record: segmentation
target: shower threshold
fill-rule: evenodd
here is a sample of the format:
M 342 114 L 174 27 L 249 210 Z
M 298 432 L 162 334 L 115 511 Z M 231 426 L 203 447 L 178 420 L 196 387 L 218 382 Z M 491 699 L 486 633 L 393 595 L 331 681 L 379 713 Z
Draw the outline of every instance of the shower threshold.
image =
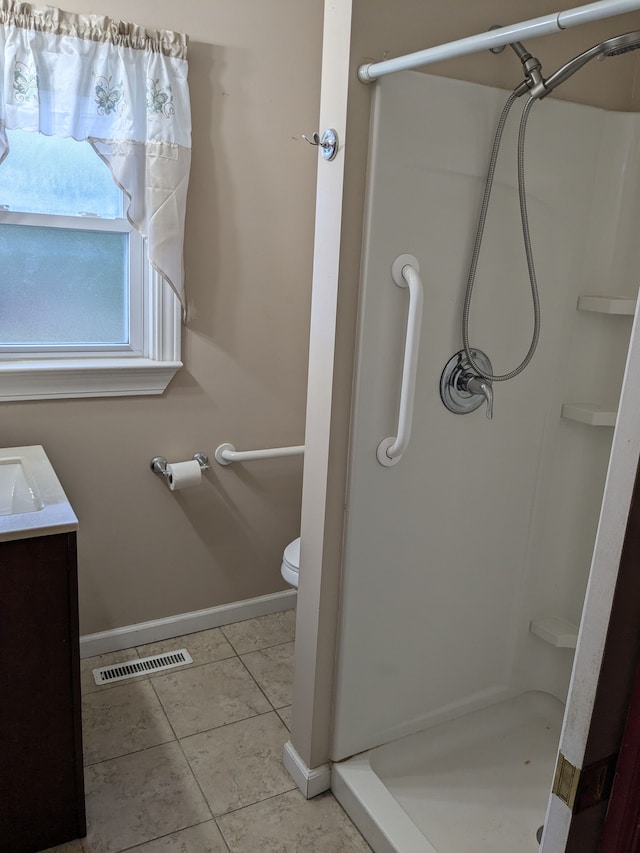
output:
M 565 705 L 543 692 L 528 692 L 356 756 L 333 767 L 332 786 L 335 795 L 377 853 L 497 853 L 538 853 L 537 830 L 543 824 L 556 758 Z

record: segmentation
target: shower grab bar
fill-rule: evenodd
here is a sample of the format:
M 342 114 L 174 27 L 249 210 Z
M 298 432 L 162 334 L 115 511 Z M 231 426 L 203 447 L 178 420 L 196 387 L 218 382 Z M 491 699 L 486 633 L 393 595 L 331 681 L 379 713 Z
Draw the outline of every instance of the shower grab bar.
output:
M 387 467 L 397 464 L 408 446 L 411 432 L 422 319 L 423 287 L 419 272 L 419 264 L 415 256 L 404 254 L 396 258 L 392 266 L 392 279 L 400 287 L 407 287 L 409 292 L 409 302 L 398 419 L 397 435 L 383 439 L 378 446 L 376 454 L 379 463 Z
M 305 447 L 304 445 L 273 448 L 243 451 L 237 451 L 234 445 L 229 443 L 222 443 L 215 451 L 214 456 L 217 462 L 222 465 L 229 465 L 235 462 L 241 462 L 272 458 L 295 456 L 304 454 Z
M 599 0 L 597 2 L 503 27 L 395 58 L 374 63 L 364 64 L 358 69 L 358 78 L 363 83 L 369 83 L 383 76 L 402 70 L 407 70 L 444 60 L 480 51 L 494 49 L 521 40 L 527 40 L 591 22 L 635 11 L 640 9 L 640 0 Z

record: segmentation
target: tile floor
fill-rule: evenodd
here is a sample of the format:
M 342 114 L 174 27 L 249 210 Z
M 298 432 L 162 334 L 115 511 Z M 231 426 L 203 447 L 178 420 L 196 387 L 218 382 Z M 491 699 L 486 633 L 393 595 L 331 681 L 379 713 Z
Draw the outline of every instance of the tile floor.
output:
M 59 853 L 111 853 L 134 850 L 138 853 L 356 853 L 371 850 L 330 792 L 306 802 L 282 765 L 282 748 L 289 735 L 295 611 L 289 610 L 170 640 L 82 661 L 83 729 L 88 833 L 86 839 L 50 849 Z M 186 647 L 193 659 L 192 665 L 99 687 L 94 682 L 91 670 L 95 667 Z

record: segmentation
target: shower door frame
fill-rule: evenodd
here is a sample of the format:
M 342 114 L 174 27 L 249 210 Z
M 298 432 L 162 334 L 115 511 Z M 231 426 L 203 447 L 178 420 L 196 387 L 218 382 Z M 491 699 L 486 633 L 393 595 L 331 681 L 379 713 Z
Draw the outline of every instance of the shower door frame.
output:
M 637 417 L 640 407 L 640 320 L 638 300 L 630 339 L 595 543 L 558 752 L 575 768 L 583 769 L 609 758 L 619 750 L 628 702 L 640 647 L 640 578 L 636 578 L 640 523 L 638 470 L 640 457 L 640 427 Z M 549 798 L 541 853 L 567 852 L 586 853 L 597 848 L 587 846 L 600 836 L 608 799 L 603 798 L 576 814 L 552 791 Z

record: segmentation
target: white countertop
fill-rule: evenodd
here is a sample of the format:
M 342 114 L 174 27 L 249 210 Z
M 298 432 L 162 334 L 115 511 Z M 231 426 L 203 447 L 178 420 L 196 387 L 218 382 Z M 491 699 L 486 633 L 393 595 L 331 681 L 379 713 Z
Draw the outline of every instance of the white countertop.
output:
M 78 521 L 42 445 L 16 447 L 0 448 L 0 462 L 20 461 L 38 499 L 38 503 L 42 507 L 31 511 L 0 515 L 0 542 L 75 531 L 78 527 Z

